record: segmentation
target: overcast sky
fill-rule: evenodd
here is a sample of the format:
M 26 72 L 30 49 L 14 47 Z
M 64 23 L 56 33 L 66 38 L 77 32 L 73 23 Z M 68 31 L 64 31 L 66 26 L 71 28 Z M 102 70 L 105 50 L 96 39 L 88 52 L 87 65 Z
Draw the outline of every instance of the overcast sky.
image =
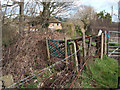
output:
M 115 15 L 118 15 L 118 4 L 119 0 L 79 0 L 81 1 L 77 1 L 76 4 L 77 5 L 79 6 L 80 4 L 85 5 L 91 6 L 96 10 L 94 11 L 99 12 L 105 10 L 105 11 L 110 13 L 111 14 L 112 9 L 111 8 L 113 5 L 113 14 L 116 14 L 114 15 L 113 16 L 113 21 L 118 21 L 118 16 Z
M 79 7 L 81 4 L 84 5 L 92 6 L 95 10 L 97 12 L 99 12 L 105 10 L 107 12 L 111 13 L 111 8 L 113 5 L 113 12 L 115 15 L 113 17 L 113 21 L 118 21 L 116 14 L 117 16 L 118 14 L 118 1 L 120 0 L 75 0 L 77 1 L 73 0 L 75 1 L 75 5 Z M 0 0 L 3 2 L 1 3 L 5 3 L 7 1 L 5 0 Z M 67 0 L 58 0 L 61 1 L 69 1 Z M 30 1 L 30 0 L 26 0 L 28 1 Z M 27 1 L 25 0 L 23 0 L 25 1 Z M 72 0 L 68 0 L 70 1 Z M 18 0 L 18 1 L 19 1 L 20 0 Z

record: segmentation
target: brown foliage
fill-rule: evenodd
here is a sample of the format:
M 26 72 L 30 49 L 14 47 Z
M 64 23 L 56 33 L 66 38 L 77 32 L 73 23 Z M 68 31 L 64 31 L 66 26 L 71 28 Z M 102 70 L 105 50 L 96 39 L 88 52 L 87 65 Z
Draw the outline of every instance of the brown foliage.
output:
M 59 40 L 60 39 L 64 39 L 64 35 L 57 32 L 53 32 L 55 33 L 46 33 L 48 34 L 42 33 L 31 33 L 27 36 L 23 37 L 25 38 L 20 38 L 13 44 L 11 46 L 7 48 L 3 49 L 3 75 L 12 74 L 16 83 L 17 80 L 19 80 L 24 77 L 26 77 L 26 76 L 31 74 L 32 73 L 36 71 L 34 70 L 39 70 L 45 67 L 48 63 L 46 51 L 45 37 L 47 37 L 49 39 L 55 39 Z M 56 60 L 55 58 L 54 60 Z

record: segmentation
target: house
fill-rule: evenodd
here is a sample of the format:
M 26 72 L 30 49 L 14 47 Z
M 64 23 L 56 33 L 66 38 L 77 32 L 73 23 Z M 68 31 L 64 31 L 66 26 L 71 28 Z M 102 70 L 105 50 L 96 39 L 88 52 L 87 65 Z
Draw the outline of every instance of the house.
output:
M 32 31 L 39 31 L 41 29 L 41 25 L 39 19 L 40 21 L 40 16 L 38 16 L 33 18 L 31 17 L 26 17 L 25 22 L 26 22 L 24 30 L 27 31 L 27 30 Z M 53 17 L 50 17 L 49 21 L 48 25 L 49 23 L 48 28 L 49 29 L 53 31 L 54 30 L 62 29 L 61 21 L 60 21 L 57 19 Z
M 26 18 L 25 16 L 25 20 L 24 23 L 25 21 L 25 26 L 24 31 L 38 31 L 39 30 L 41 25 L 40 24 L 39 20 L 39 16 L 35 17 L 31 17 L 27 16 Z
M 50 17 L 49 22 L 48 29 L 53 30 L 62 29 L 62 26 L 61 21 L 60 21 L 54 17 Z

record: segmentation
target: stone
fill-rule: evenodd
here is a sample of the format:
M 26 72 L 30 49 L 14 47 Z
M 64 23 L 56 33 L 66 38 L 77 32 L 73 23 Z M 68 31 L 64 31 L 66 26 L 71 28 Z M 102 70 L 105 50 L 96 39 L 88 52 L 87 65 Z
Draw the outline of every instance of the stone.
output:
M 2 81 L 0 81 L 0 90 L 2 89 Z
M 9 75 L 4 76 L 0 77 L 0 81 L 1 79 L 4 83 L 4 86 L 7 87 L 13 84 L 14 83 L 13 78 L 13 76 L 9 74 Z

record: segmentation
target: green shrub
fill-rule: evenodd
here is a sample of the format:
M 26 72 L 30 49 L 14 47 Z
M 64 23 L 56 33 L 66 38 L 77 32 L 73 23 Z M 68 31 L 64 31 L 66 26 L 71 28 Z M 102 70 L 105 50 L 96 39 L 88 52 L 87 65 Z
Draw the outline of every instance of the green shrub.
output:
M 92 45 L 95 46 L 96 46 L 96 43 L 95 42 L 91 42 Z M 87 43 L 89 43 L 89 40 L 87 39 L 84 41 Z
M 76 24 L 75 29 L 81 36 L 82 34 L 82 33 L 81 29 L 79 25 L 77 25 Z

